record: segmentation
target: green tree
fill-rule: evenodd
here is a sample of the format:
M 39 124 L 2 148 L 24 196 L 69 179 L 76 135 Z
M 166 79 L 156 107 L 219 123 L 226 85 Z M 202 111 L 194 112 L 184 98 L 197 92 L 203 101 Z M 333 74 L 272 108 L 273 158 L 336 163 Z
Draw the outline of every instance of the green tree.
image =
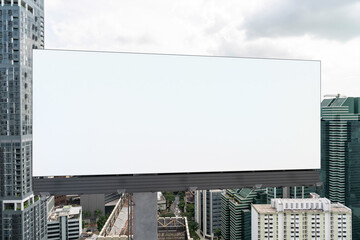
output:
M 198 223 L 194 222 L 196 221 L 193 221 L 189 220 L 191 221 L 188 220 L 189 231 L 191 231 L 196 232 L 198 229 L 199 228 Z
M 195 240 L 200 240 L 200 238 L 196 232 L 190 232 L 191 237 Z
M 164 196 L 166 200 L 167 207 L 168 209 L 175 200 L 175 197 L 173 192 L 166 192 Z
M 182 213 L 183 211 L 184 213 L 185 202 L 184 201 L 180 201 L 180 204 L 179 202 L 178 206 Z
M 102 215 L 100 216 L 99 217 L 99 218 L 97 222 L 97 228 L 99 232 L 101 231 L 105 223 L 106 223 L 107 217 L 103 215 Z
M 84 218 L 90 218 L 91 216 L 91 212 L 90 211 L 86 211 L 86 210 L 82 212 Z
M 199 239 L 201 238 L 197 235 L 196 231 L 198 230 L 199 227 L 197 222 L 196 224 L 196 222 L 188 219 L 188 225 L 190 234 L 192 238 L 196 240 Z
M 185 192 L 181 191 L 178 193 L 178 194 L 180 201 L 182 198 L 183 200 L 185 196 Z
M 195 211 L 194 204 L 187 204 L 186 207 L 186 212 L 191 214 L 194 215 Z
M 192 221 L 194 219 L 195 213 L 194 204 L 188 204 L 190 203 L 186 204 L 186 211 L 185 215 L 188 219 L 188 221 Z
M 219 228 L 215 230 L 215 235 L 219 240 L 219 238 L 221 235 L 221 228 L 220 230 Z
M 163 213 L 159 216 L 164 217 L 175 217 L 175 214 L 171 212 L 166 212 L 164 213 Z
M 102 213 L 102 211 L 98 209 L 97 208 L 94 212 L 94 216 L 97 217 L 99 217 Z

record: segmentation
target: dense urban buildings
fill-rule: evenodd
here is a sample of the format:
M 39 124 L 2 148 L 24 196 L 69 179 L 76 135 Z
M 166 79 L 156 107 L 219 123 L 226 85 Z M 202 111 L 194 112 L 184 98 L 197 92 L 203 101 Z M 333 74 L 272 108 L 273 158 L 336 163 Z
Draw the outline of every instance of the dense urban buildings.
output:
M 342 97 L 338 96 L 331 98 L 322 100 L 322 118 L 321 123 L 322 127 L 321 166 L 321 180 L 323 183 L 323 190 L 321 194 L 331 200 L 331 202 L 338 202 L 344 204 L 352 210 L 353 231 L 353 240 L 360 239 L 360 120 L 360 98 L 348 97 Z
M 325 239 L 333 240 L 338 239 L 352 239 L 351 228 L 351 210 L 347 207 L 340 203 L 332 204 L 327 198 L 320 198 L 314 194 L 314 198 L 304 199 L 272 199 L 270 204 L 252 204 L 252 218 L 251 222 L 252 228 L 252 240 L 268 240 L 299 239 L 303 240 L 312 239 L 320 240 Z
M 310 198 L 310 191 L 315 189 L 314 187 L 300 186 L 294 186 L 292 187 L 273 187 L 263 188 L 245 189 L 247 188 L 239 189 L 228 189 L 222 194 L 221 201 L 221 235 L 224 240 L 238 240 L 251 239 L 251 203 L 265 204 L 270 203 L 271 199 L 280 198 Z
M 47 225 L 48 237 L 47 239 L 52 239 L 56 240 L 60 239 L 69 240 L 74 240 L 78 239 L 82 231 L 82 211 L 81 207 L 65 206 L 61 208 L 56 208 L 52 210 L 49 214 Z
M 242 188 L 244 189 L 227 189 L 226 192 L 222 193 L 221 200 L 221 235 L 224 240 L 251 240 L 251 203 L 258 203 L 267 204 L 267 194 L 265 193 L 266 189 L 262 188 L 258 188 L 252 189 Z
M 221 195 L 223 192 L 223 190 L 197 190 L 195 193 L 195 220 L 198 224 L 202 238 L 213 239 L 215 235 L 217 230 L 220 230 L 221 222 Z
M 44 48 L 44 9 L 43 0 L 2 0 L 0 10 L 0 120 L 0 239 L 46 239 L 46 207 L 45 202 L 34 195 L 32 189 L 32 63 L 32 48 Z

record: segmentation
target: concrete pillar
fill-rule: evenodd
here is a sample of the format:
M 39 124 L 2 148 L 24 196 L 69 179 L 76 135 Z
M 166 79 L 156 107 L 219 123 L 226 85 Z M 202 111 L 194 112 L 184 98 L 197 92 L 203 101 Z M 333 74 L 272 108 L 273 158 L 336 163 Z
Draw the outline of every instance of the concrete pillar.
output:
M 204 190 L 202 191 L 203 201 L 203 214 L 202 219 L 203 225 L 203 229 L 201 229 L 203 234 L 202 238 L 203 237 L 204 239 L 207 233 L 207 200 L 206 202 L 207 198 L 206 190 Z
M 133 211 L 134 236 L 134 240 L 158 240 L 157 225 L 157 193 L 144 192 L 142 193 L 133 193 L 134 204 Z
M 290 187 L 283 187 L 283 198 L 290 198 Z

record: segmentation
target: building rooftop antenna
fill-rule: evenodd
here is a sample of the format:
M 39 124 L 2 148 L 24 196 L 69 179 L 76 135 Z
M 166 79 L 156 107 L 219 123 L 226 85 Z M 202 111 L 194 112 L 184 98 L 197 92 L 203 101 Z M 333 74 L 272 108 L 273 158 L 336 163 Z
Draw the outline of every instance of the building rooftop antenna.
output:
M 324 98 L 338 98 L 343 97 L 341 98 L 346 98 L 346 96 L 345 95 L 341 95 L 340 93 L 336 94 L 328 94 L 324 95 Z

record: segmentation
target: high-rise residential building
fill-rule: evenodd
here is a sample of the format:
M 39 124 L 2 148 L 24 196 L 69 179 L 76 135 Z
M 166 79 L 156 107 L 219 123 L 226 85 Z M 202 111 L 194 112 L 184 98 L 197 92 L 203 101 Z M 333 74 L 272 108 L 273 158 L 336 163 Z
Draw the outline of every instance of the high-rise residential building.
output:
M 338 202 L 344 204 L 352 210 L 353 230 L 353 240 L 360 239 L 360 98 L 356 97 L 342 97 L 338 96 L 322 100 L 322 107 L 321 132 L 322 137 L 321 148 L 321 170 L 320 175 L 323 186 L 321 194 L 329 199 L 333 202 Z
M 251 203 L 267 203 L 267 198 L 266 189 L 262 188 L 258 188 L 252 189 L 242 188 L 244 189 L 227 189 L 226 192 L 222 193 L 221 200 L 221 233 L 222 239 L 229 240 L 251 240 Z
M 43 0 L 1 0 L 0 13 L 0 136 L 0 239 L 46 239 L 46 203 L 34 195 L 32 189 L 32 63 L 32 48 L 44 48 L 44 9 Z
M 82 231 L 82 211 L 81 207 L 63 206 L 65 207 L 53 209 L 50 213 L 48 219 L 47 227 L 48 231 L 48 239 L 65 240 L 75 240 L 79 238 Z
M 199 229 L 201 234 L 203 238 L 209 239 L 213 239 L 216 232 L 220 228 L 221 224 L 221 193 L 223 193 L 223 190 L 197 190 L 195 193 L 195 220 L 199 225 Z
M 252 240 L 274 240 L 293 239 L 306 240 L 310 239 L 319 240 L 323 240 L 352 239 L 352 235 L 351 228 L 352 224 L 351 217 L 351 209 L 339 203 L 333 204 L 327 198 L 317 198 L 299 199 L 272 199 L 270 204 L 253 204 L 251 208 L 252 215 L 251 220 L 252 230 Z

